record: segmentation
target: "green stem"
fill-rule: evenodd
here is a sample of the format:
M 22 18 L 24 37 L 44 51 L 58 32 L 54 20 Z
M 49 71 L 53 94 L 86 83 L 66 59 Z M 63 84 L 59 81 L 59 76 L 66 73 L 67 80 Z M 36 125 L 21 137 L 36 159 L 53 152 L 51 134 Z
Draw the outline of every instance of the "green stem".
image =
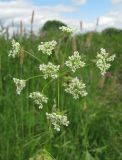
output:
M 59 102 L 60 98 L 60 86 L 59 77 L 58 80 L 58 108 L 59 106 L 60 100 Z
M 43 92 L 48 85 L 53 81 L 57 79 L 52 79 L 43 87 L 42 92 Z
M 38 61 L 42 63 L 40 59 L 29 52 L 25 50 L 23 50 L 23 51 L 31 56 Z
M 36 75 L 38 76 L 34 76 L 27 79 L 25 80 L 27 81 L 31 79 L 38 78 L 38 77 L 42 77 L 44 75 Z
M 85 67 L 92 65 L 94 63 L 90 63 L 84 66 Z
M 43 87 L 42 92 L 43 92 L 48 85 L 55 80 L 57 80 L 58 79 L 64 75 L 64 73 L 60 75 L 57 77 L 57 79 L 52 79 Z M 58 91 L 59 93 L 59 88 Z M 58 87 L 59 87 L 59 86 L 58 85 Z

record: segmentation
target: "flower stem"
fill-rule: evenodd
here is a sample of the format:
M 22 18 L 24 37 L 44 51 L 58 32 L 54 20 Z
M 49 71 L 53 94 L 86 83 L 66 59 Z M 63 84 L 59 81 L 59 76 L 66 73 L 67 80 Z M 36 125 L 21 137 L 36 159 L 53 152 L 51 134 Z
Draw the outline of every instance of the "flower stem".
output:
M 29 52 L 25 50 L 23 50 L 23 51 L 31 56 L 38 61 L 42 63 L 40 59 Z
M 25 80 L 27 81 L 31 79 L 38 78 L 38 77 L 42 77 L 44 75 L 36 75 L 38 76 L 33 76 Z
M 90 63 L 86 65 L 84 66 L 86 67 L 94 64 L 92 63 Z
M 59 106 L 60 100 L 59 102 L 60 98 L 60 82 L 58 77 L 58 108 Z
M 48 85 L 53 81 L 56 79 L 52 79 L 43 87 L 42 92 L 43 92 Z

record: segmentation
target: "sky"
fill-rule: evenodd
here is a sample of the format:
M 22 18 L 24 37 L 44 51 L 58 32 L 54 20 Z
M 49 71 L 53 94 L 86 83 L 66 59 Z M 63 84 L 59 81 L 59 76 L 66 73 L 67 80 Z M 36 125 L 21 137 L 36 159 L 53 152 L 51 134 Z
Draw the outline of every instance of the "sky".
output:
M 30 21 L 33 9 L 35 13 L 34 16 L 34 30 L 36 31 L 43 26 L 44 23 L 49 20 L 60 20 L 67 24 L 68 25 L 73 27 L 79 29 L 80 23 L 80 21 L 82 21 L 83 31 L 85 31 L 94 30 L 96 25 L 97 19 L 99 19 L 99 23 L 98 30 L 101 30 L 108 27 L 113 27 L 122 28 L 122 0 L 0 0 L 0 21 L 5 27 L 9 27 L 11 30 L 16 29 L 19 25 L 21 20 L 23 22 L 23 26 L 27 29 L 31 28 L 30 27 Z

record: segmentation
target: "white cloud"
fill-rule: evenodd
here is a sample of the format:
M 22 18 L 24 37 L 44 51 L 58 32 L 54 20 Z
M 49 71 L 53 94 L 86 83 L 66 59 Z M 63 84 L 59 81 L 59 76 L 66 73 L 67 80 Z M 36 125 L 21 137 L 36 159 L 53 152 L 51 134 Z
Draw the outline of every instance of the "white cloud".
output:
M 116 3 L 116 5 L 113 5 L 113 6 L 109 12 L 103 16 L 100 17 L 100 24 L 101 28 L 114 27 L 118 28 L 122 28 L 122 8 L 121 10 L 122 6 L 122 3 L 117 3 L 119 4 Z M 112 0 L 113 1 L 120 2 L 121 1 L 122 2 L 122 0 Z
M 80 19 L 71 18 L 67 18 L 61 14 L 63 13 L 67 13 L 74 12 L 75 15 L 76 8 L 69 6 L 67 6 L 60 4 L 52 7 L 48 6 L 39 6 L 35 5 L 29 1 L 27 0 L 12 0 L 8 2 L 0 2 L 0 19 L 4 19 L 3 20 L 5 26 L 9 26 L 11 33 L 13 30 L 17 30 L 21 20 L 22 20 L 24 27 L 26 27 L 26 29 L 30 29 L 30 25 L 31 15 L 33 10 L 35 11 L 34 22 L 34 30 L 37 31 L 46 21 L 55 19 L 56 20 L 60 20 L 67 24 L 68 25 L 73 27 L 79 29 L 80 23 Z M 93 29 L 94 27 L 94 23 L 90 22 L 83 22 L 83 28 L 86 30 Z M 10 24 L 12 24 L 13 21 L 14 23 L 14 27 Z
M 63 5 L 61 4 L 53 6 L 43 6 L 45 5 L 40 6 L 33 4 L 31 0 L 11 0 L 7 1 L 0 1 L 0 18 L 3 22 L 5 27 L 6 26 L 9 26 L 10 30 L 12 30 L 12 21 L 14 21 L 14 31 L 19 26 L 21 19 L 23 23 L 23 24 L 26 29 L 30 29 L 30 25 L 31 15 L 33 10 L 35 11 L 34 22 L 34 30 L 37 31 L 46 21 L 56 19 L 56 20 L 60 20 L 69 25 L 79 29 L 81 19 L 77 18 L 78 19 L 74 18 L 70 17 L 71 18 L 66 18 L 66 16 L 64 16 L 64 13 L 71 13 L 75 14 L 77 8 L 75 5 L 75 7 Z M 100 17 L 99 18 L 99 25 L 98 29 L 100 30 L 105 28 L 108 27 L 115 27 L 122 28 L 122 12 L 121 7 L 122 9 L 122 5 L 121 3 L 117 3 L 119 4 L 114 5 L 110 12 Z M 95 18 L 93 22 L 89 21 L 83 20 L 83 30 L 85 31 L 94 30 L 96 25 L 96 20 Z M 82 4 L 86 2 L 85 0 L 73 0 L 78 4 Z M 116 0 L 112 0 L 114 1 Z M 121 0 L 117 0 L 119 1 Z
M 86 0 L 71 0 L 77 5 L 82 5 L 86 3 Z
M 10 29 L 11 27 L 12 21 L 14 21 L 14 26 L 16 29 L 22 19 L 23 25 L 27 28 L 29 28 L 30 24 L 31 16 L 33 10 L 35 11 L 34 22 L 34 29 L 37 30 L 48 20 L 55 19 L 60 20 L 62 19 L 63 21 L 62 13 L 66 13 L 75 12 L 75 8 L 70 6 L 63 5 L 61 4 L 53 6 L 38 6 L 33 4 L 32 1 L 26 0 L 12 0 L 8 1 L 0 1 L 0 18 L 4 24 L 5 26 L 9 26 Z
M 0 2 L 0 17 L 3 18 L 1 17 L 8 18 L 12 18 L 22 16 L 28 16 L 32 14 L 30 13 L 34 10 L 39 13 L 44 13 L 43 15 L 45 15 L 45 13 L 48 13 L 50 12 L 51 15 L 56 14 L 70 12 L 74 12 L 75 10 L 75 8 L 63 5 L 60 4 L 52 7 L 48 6 L 38 6 L 34 5 L 31 3 L 27 3 L 27 1 L 21 0 L 16 0 L 18 1 L 12 0 L 14 1 L 6 2 Z
M 35 11 L 34 22 L 34 30 L 37 31 L 46 21 L 54 19 L 63 21 L 65 23 L 69 25 L 79 29 L 80 23 L 80 19 L 71 18 L 67 18 L 61 14 L 63 13 L 67 13 L 74 12 L 75 15 L 76 8 L 69 6 L 67 6 L 60 4 L 52 7 L 48 6 L 38 6 L 33 4 L 32 1 L 26 0 L 12 0 L 8 1 L 0 2 L 0 19 L 4 19 L 3 20 L 5 26 L 9 26 L 10 30 L 12 30 L 12 22 L 14 22 L 14 30 L 18 28 L 18 26 L 19 26 L 21 19 L 25 28 L 28 29 L 30 28 L 30 24 L 31 16 L 33 10 Z M 86 30 L 93 29 L 94 27 L 94 23 L 90 22 L 83 22 L 83 28 Z M 83 3 L 86 1 L 81 0 L 79 1 L 77 0 L 77 2 Z
M 117 4 L 122 2 L 122 0 L 112 0 L 110 1 L 114 4 Z
M 101 18 L 100 16 L 99 25 L 112 25 L 110 26 L 114 25 L 115 21 L 115 18 L 111 17 L 107 16 L 109 17 L 105 16 L 102 16 Z

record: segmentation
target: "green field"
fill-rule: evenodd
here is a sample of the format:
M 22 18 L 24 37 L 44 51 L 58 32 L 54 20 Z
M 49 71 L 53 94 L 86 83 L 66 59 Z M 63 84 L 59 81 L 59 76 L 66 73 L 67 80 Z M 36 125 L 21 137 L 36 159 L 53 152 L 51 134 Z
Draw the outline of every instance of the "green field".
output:
M 39 152 L 40 158 L 34 160 L 50 160 L 55 158 L 57 160 L 122 160 L 122 31 L 120 30 L 109 29 L 100 33 L 94 32 L 79 34 L 73 37 L 69 37 L 61 33 L 54 28 L 50 29 L 46 29 L 37 36 L 25 37 L 14 37 L 23 47 L 23 48 L 39 58 L 44 63 L 50 61 L 56 64 L 63 66 L 68 56 L 72 55 L 74 50 L 78 50 L 83 56 L 87 66 L 80 70 L 75 74 L 85 82 L 88 94 L 85 98 L 81 98 L 77 100 L 73 99 L 72 96 L 64 92 L 64 88 L 62 86 L 64 80 L 73 75 L 71 72 L 67 71 L 61 79 L 54 81 L 46 87 L 44 93 L 48 96 L 49 100 L 42 110 L 39 110 L 37 106 L 28 98 L 29 93 L 33 91 L 41 91 L 44 86 L 50 81 L 42 77 L 30 80 L 20 96 L 17 95 L 15 86 L 13 82 L 13 77 L 21 79 L 26 79 L 35 75 L 41 74 L 38 68 L 40 63 L 28 54 L 22 52 L 19 57 L 13 59 L 8 57 L 8 53 L 11 48 L 11 41 L 7 40 L 3 37 L 0 37 L 0 160 L 28 160 L 33 157 Z M 70 122 L 69 126 L 61 128 L 61 132 L 56 132 L 49 124 L 46 119 L 45 112 L 51 112 L 55 100 L 59 105 L 57 110 L 64 111 L 67 115 Z M 104 78 L 102 78 L 94 62 L 98 51 L 99 52 L 100 48 L 105 48 L 111 55 L 116 53 L 116 58 L 108 72 Z M 49 57 L 36 50 L 41 41 L 49 41 L 51 40 L 56 40 L 58 44 L 53 55 Z

